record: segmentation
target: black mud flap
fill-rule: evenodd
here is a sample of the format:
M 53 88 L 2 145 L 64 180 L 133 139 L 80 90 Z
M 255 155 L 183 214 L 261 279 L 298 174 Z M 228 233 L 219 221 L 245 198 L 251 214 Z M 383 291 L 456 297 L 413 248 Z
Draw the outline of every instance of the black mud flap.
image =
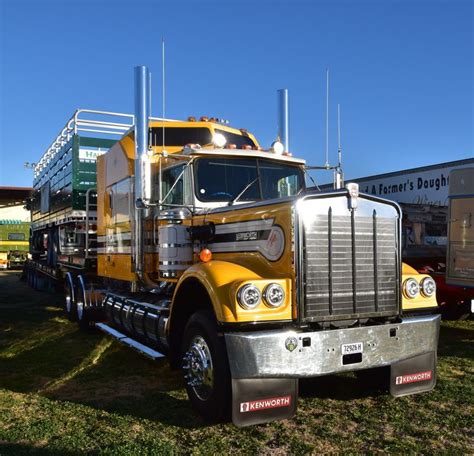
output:
M 433 389 L 436 383 L 436 352 L 432 352 L 416 356 L 412 358 L 401 361 L 395 364 L 391 365 L 391 370 L 390 393 L 396 397 L 419 393 L 429 391 Z
M 234 424 L 240 427 L 270 422 L 272 421 L 290 418 L 296 413 L 298 394 L 298 379 L 276 378 L 265 379 L 232 379 L 232 420 Z

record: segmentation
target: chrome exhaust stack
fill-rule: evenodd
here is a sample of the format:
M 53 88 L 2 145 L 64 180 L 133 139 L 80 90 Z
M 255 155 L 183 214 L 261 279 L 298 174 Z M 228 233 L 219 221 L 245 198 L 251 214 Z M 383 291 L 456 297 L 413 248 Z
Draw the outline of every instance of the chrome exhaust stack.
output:
M 135 187 L 136 205 L 139 209 L 148 207 L 152 199 L 151 167 L 150 162 L 150 154 L 148 140 L 149 136 L 148 132 L 149 128 L 150 106 L 150 70 L 145 66 L 137 66 L 135 69 L 135 146 L 136 153 L 135 162 Z
M 280 89 L 276 92 L 278 92 L 278 137 L 280 141 L 284 146 L 284 152 L 289 152 L 289 98 L 288 89 Z
M 152 187 L 151 172 L 150 153 L 148 141 L 149 120 L 150 114 L 150 74 L 149 69 L 145 66 L 138 66 L 134 68 L 135 90 L 135 120 L 134 124 L 135 142 L 135 173 L 134 182 L 135 204 L 134 243 L 134 259 L 135 271 L 138 277 L 142 282 L 146 281 L 144 270 L 144 219 L 146 215 L 145 211 L 152 202 Z

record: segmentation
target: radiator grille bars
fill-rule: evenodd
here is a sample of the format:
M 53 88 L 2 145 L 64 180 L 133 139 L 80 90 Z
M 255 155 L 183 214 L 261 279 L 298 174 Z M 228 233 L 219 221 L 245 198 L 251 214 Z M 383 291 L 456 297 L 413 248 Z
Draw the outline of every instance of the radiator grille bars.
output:
M 399 266 L 397 252 L 397 218 L 379 216 L 374 208 L 371 216 L 358 215 L 357 210 L 347 211 L 347 215 L 337 215 L 330 205 L 326 213 L 317 213 L 310 221 L 306 221 L 302 228 L 303 237 L 301 283 L 304 289 L 303 318 L 307 320 L 319 321 L 330 320 L 341 320 L 346 318 L 396 315 L 398 311 L 398 274 Z

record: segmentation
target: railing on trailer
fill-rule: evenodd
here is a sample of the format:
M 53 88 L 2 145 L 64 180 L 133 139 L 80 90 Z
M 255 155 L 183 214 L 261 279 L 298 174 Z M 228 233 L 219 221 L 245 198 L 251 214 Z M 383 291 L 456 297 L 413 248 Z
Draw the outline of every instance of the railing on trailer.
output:
M 77 109 L 53 142 L 48 148 L 34 168 L 34 177 L 36 178 L 40 173 L 61 149 L 71 138 L 72 136 L 81 132 L 94 133 L 122 137 L 122 135 L 134 127 L 134 115 L 114 112 L 85 109 Z M 122 122 L 115 122 L 90 118 L 80 117 L 88 115 L 125 119 Z M 151 117 L 148 120 L 157 121 L 178 122 L 179 120 L 165 118 Z
M 97 188 L 91 188 L 86 191 L 86 223 L 85 227 L 86 231 L 85 236 L 85 257 L 87 260 L 90 256 L 89 252 L 93 249 L 90 248 L 90 236 L 89 238 L 90 222 L 91 219 L 90 212 L 92 208 L 95 212 L 97 221 L 97 203 L 91 203 L 91 193 L 95 194 L 96 199 L 97 197 Z M 97 247 L 95 250 L 95 257 L 97 253 Z
M 80 132 L 103 134 L 120 137 L 134 126 L 134 116 L 130 114 L 84 109 L 78 109 L 70 119 L 43 155 L 39 162 L 36 165 L 34 169 L 34 177 L 36 178 L 41 172 L 71 138 Z M 115 122 L 84 117 L 88 115 L 123 119 L 123 122 Z

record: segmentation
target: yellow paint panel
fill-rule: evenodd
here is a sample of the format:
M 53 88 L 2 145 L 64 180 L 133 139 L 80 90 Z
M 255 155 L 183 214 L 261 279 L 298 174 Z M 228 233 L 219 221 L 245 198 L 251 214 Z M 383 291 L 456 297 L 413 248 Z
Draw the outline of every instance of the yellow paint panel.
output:
M 291 295 L 292 297 L 291 280 L 287 279 L 272 279 L 264 278 L 253 271 L 238 264 L 217 260 L 206 263 L 199 263 L 190 267 L 178 283 L 176 293 L 179 293 L 179 288 L 187 279 L 192 278 L 196 279 L 204 285 L 211 299 L 218 321 L 227 323 L 267 321 L 291 320 L 292 316 Z M 262 294 L 265 287 L 270 283 L 278 283 L 285 289 L 285 303 L 279 308 L 275 309 L 267 307 L 262 301 L 255 309 L 247 310 L 241 308 L 236 299 L 238 289 L 247 283 L 253 283 L 259 288 Z
M 22 246 L 28 246 L 30 242 L 26 241 L 1 241 L 0 239 L 0 248 L 3 246 L 11 246 L 15 245 Z
M 429 298 L 425 297 L 420 293 L 417 297 L 413 299 L 405 297 L 403 290 L 403 285 L 408 278 L 413 278 L 420 283 L 426 277 L 430 276 L 425 274 L 420 274 L 413 268 L 405 263 L 403 263 L 402 266 L 402 307 L 403 311 L 409 311 L 430 308 L 434 308 L 438 307 L 436 299 L 436 294 Z
M 132 271 L 132 259 L 131 255 L 121 254 L 99 254 L 97 259 L 98 269 L 98 273 L 100 276 L 132 282 L 136 280 L 135 275 Z

